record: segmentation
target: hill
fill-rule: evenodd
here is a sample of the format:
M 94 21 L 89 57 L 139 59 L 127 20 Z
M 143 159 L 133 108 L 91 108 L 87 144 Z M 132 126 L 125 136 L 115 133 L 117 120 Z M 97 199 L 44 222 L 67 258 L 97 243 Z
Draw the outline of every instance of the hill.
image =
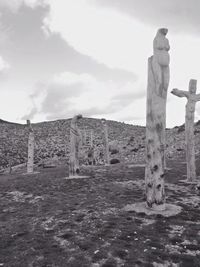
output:
M 68 159 L 69 153 L 69 129 L 71 119 L 67 119 L 65 120 L 60 120 L 44 122 L 32 124 L 35 135 L 35 163 L 39 165 L 42 161 Z M 140 126 L 136 126 L 115 121 L 107 121 L 108 127 L 111 158 L 116 158 L 120 160 L 120 162 L 140 163 L 144 162 L 145 148 L 145 127 Z M 0 119 L 0 130 L 1 134 L 0 141 L 0 165 L 2 169 L 9 166 L 9 160 L 12 166 L 13 166 L 27 162 L 27 154 L 28 132 L 26 125 L 13 123 Z M 184 125 L 166 130 L 167 156 L 169 158 L 175 158 L 184 156 L 185 137 L 184 132 Z M 101 149 L 103 155 L 103 133 L 100 119 L 84 118 L 80 123 L 80 129 L 93 130 L 94 134 L 94 144 L 97 149 Z M 200 148 L 200 121 L 195 124 L 195 130 L 196 152 L 198 155 Z

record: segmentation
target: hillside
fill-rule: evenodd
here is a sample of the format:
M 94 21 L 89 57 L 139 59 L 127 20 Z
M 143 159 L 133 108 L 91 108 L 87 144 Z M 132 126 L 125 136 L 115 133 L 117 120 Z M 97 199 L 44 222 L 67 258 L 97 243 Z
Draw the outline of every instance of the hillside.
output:
M 68 159 L 69 151 L 69 133 L 70 119 L 60 120 L 37 123 L 32 125 L 35 133 L 35 163 L 38 164 L 44 161 L 55 159 Z M 111 158 L 116 158 L 123 162 L 144 162 L 145 146 L 145 127 L 131 125 L 114 121 L 108 121 L 109 140 L 110 144 Z M 28 133 L 26 125 L 11 123 L 0 119 L 0 130 L 1 134 L 0 141 L 0 165 L 2 169 L 9 166 L 9 159 L 11 164 L 13 166 L 26 162 L 27 158 L 27 151 Z M 184 125 L 171 129 L 167 129 L 167 158 L 176 158 L 184 155 L 184 147 L 185 143 L 184 138 Z M 103 134 L 100 119 L 84 118 L 80 123 L 80 129 L 93 130 L 94 132 L 94 145 L 103 152 Z M 197 122 L 195 126 L 196 148 L 197 154 L 200 149 L 200 122 Z

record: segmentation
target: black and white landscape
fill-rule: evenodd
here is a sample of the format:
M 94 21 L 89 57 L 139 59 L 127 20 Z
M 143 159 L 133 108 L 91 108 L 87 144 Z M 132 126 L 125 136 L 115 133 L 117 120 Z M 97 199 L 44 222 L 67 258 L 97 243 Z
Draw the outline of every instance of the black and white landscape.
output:
M 191 267 L 200 266 L 200 121 L 199 64 L 200 60 L 199 15 L 200 3 L 196 0 L 171 0 L 167 1 L 153 0 L 56 0 L 0 0 L 0 183 L 0 267 L 140 267 Z

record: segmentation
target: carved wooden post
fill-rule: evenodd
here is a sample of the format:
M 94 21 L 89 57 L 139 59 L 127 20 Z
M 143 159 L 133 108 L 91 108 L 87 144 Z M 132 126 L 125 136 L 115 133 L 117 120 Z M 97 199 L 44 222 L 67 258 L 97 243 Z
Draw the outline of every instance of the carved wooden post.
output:
M 91 130 L 90 135 L 90 146 L 93 147 L 94 143 L 94 135 L 93 130 Z
M 156 210 L 165 210 L 165 192 L 164 188 L 165 162 L 165 139 L 166 117 L 166 107 L 167 93 L 169 82 L 169 66 L 170 58 L 168 52 L 170 48 L 168 40 L 166 37 L 168 30 L 163 28 L 158 30 L 153 42 L 153 55 L 148 60 L 148 75 L 147 98 L 146 134 L 146 159 L 145 178 L 146 198 L 147 206 Z
M 94 134 L 92 129 L 90 132 L 90 146 L 91 152 L 92 160 L 91 164 L 94 165 L 95 165 L 94 152 Z
M 109 152 L 109 148 L 108 133 L 108 129 L 107 124 L 105 119 L 100 120 L 102 121 L 103 128 L 105 141 L 105 160 L 106 164 L 109 164 L 110 163 Z
M 86 129 L 84 129 L 83 132 L 83 145 L 86 145 L 87 141 L 87 136 Z
M 82 118 L 82 115 L 78 115 L 74 117 L 73 117 L 71 121 L 70 132 L 70 147 L 69 166 L 69 176 L 77 176 L 79 173 L 80 172 L 79 167 L 79 150 L 80 136 L 78 126 L 77 124 L 78 120 Z
M 197 101 L 200 101 L 200 94 L 196 94 L 197 87 L 197 81 L 193 79 L 191 79 L 189 83 L 189 91 L 184 91 L 176 89 L 173 89 L 171 93 L 179 97 L 186 97 L 187 99 L 185 119 L 185 128 L 186 148 L 186 152 L 187 172 L 187 180 L 188 182 L 192 182 L 196 180 L 196 176 L 195 155 L 195 147 L 194 126 L 194 120 L 195 106 Z
M 28 155 L 27 168 L 27 172 L 28 174 L 32 174 L 33 173 L 34 163 L 34 133 L 31 125 L 30 120 L 27 120 L 27 125 L 29 128 L 28 146 Z

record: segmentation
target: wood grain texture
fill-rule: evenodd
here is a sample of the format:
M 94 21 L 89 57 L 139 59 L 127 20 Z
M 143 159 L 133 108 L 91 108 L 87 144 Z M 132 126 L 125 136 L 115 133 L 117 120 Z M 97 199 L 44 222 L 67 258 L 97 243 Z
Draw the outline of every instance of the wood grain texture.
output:
M 103 129 L 104 133 L 104 137 L 105 151 L 105 163 L 108 164 L 110 163 L 109 148 L 108 132 L 108 127 L 105 119 L 100 120 L 102 121 Z
M 70 128 L 70 147 L 69 166 L 69 176 L 74 176 L 78 175 L 80 171 L 79 168 L 79 146 L 81 141 L 81 137 L 79 131 L 78 126 L 77 124 L 79 119 L 83 118 L 82 117 L 81 115 L 77 115 L 72 118 Z
M 154 209 L 159 210 L 165 209 L 165 193 L 164 186 L 165 164 L 165 139 L 166 117 L 166 109 L 167 91 L 169 83 L 169 62 L 170 60 L 168 50 L 169 52 L 169 43 L 166 37 L 167 29 L 159 29 L 153 43 L 154 55 L 148 59 L 148 75 L 147 98 L 146 130 L 146 157 L 145 180 L 146 198 L 147 206 Z
M 187 101 L 185 109 L 185 129 L 186 149 L 185 147 L 186 153 L 187 173 L 187 181 L 191 182 L 196 180 L 196 175 L 195 154 L 195 146 L 194 125 L 194 118 L 196 102 L 200 100 L 200 95 L 196 94 L 197 86 L 197 81 L 193 79 L 191 79 L 189 83 L 189 91 L 185 91 L 177 89 L 173 89 L 171 93 L 179 97 L 186 97 Z
M 27 120 L 27 125 L 29 129 L 28 146 L 28 151 L 27 168 L 27 173 L 33 173 L 34 163 L 34 145 L 35 141 L 34 138 L 34 134 L 31 124 L 30 120 Z

